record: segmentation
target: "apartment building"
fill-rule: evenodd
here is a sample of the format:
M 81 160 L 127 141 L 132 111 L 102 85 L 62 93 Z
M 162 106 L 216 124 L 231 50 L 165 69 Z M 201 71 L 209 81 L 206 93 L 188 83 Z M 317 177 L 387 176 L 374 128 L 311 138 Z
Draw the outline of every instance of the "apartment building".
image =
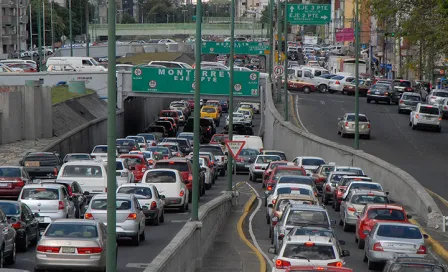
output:
M 27 11 L 29 0 L 0 0 L 1 12 L 0 21 L 1 29 L 0 52 L 0 59 L 4 59 L 8 58 L 8 55 L 16 51 L 17 53 L 21 49 L 26 50 L 27 43 L 26 42 L 29 37 L 28 32 L 26 27 L 28 23 L 29 16 L 27 15 Z

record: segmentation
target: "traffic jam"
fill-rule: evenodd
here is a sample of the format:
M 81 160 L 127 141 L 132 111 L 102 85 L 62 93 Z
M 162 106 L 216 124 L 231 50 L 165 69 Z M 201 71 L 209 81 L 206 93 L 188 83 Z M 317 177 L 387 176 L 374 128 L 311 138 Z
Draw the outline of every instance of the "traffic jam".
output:
M 107 145 L 96 145 L 90 153 L 69 153 L 63 157 L 54 152 L 28 152 L 19 162 L 20 166 L 0 166 L 0 227 L 4 228 L 0 235 L 0 268 L 6 266 L 11 267 L 16 261 L 17 252 L 25 252 L 35 246 L 34 262 L 34 271 L 44 271 L 56 269 L 70 270 L 75 269 L 101 271 L 106 271 L 107 215 L 107 166 L 108 162 Z M 176 213 L 187 213 L 192 199 L 193 169 L 193 112 L 195 108 L 194 100 L 171 101 L 169 108 L 160 112 L 157 120 L 143 132 L 138 134 L 116 139 L 116 174 L 116 202 L 117 248 L 120 240 L 137 247 L 146 239 L 148 230 L 146 226 L 156 227 L 165 222 L 165 212 Z M 200 170 L 199 174 L 200 198 L 222 177 L 226 175 L 227 163 L 226 149 L 224 142 L 228 136 L 217 132 L 223 112 L 229 112 L 228 101 L 202 100 L 196 108 L 201 111 L 200 125 L 201 141 L 199 157 Z M 236 108 L 234 114 L 242 118 L 232 124 L 237 129 L 235 137 L 245 137 L 253 132 L 252 117 L 260 111 L 259 104 L 242 102 Z M 221 124 L 225 132 L 229 125 Z
M 354 271 L 343 258 L 350 256 L 350 252 L 343 247 L 349 243 L 355 243 L 354 247 L 361 251 L 362 261 L 366 266 L 365 270 L 394 271 L 447 271 L 445 265 L 432 258 L 424 244 L 429 235 L 422 233 L 418 226 L 409 222 L 412 217 L 403 206 L 393 201 L 383 187 L 360 168 L 351 166 L 338 165 L 318 157 L 301 156 L 288 161 L 284 152 L 277 150 L 264 150 L 261 142 L 258 146 L 248 139 L 239 156 L 246 166 L 251 182 L 260 183 L 264 191 L 263 202 L 265 209 L 266 223 L 269 227 L 269 233 L 264 234 L 271 240 L 268 252 L 274 255 L 272 271 Z M 348 242 L 337 238 L 336 228 L 341 228 L 343 232 L 352 233 L 353 239 Z M 330 216 L 336 212 L 339 216 L 337 221 Z M 246 168 L 237 163 L 237 170 Z

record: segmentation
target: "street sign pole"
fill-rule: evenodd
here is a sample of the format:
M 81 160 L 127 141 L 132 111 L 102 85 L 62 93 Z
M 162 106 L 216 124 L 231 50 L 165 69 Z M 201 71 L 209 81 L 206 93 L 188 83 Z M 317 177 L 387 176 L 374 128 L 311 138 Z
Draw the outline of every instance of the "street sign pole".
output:
M 355 149 L 359 149 L 359 37 L 360 39 L 359 30 L 359 0 L 356 0 L 355 15 L 355 70 L 355 140 L 354 147 Z
M 39 72 L 42 71 L 43 71 L 42 62 L 42 40 L 41 19 L 41 15 L 40 2 L 41 0 L 38 1 L 37 12 L 37 21 L 38 39 L 38 43 L 37 41 L 38 47 L 38 68 Z
M 281 22 L 281 16 L 282 12 L 281 9 L 282 5 L 280 1 L 278 1 L 277 4 L 277 59 L 278 57 L 277 65 L 280 65 L 281 61 L 281 55 L 282 36 L 281 31 L 282 33 Z M 278 77 L 277 88 L 277 103 L 281 103 L 281 81 L 282 77 Z
M 288 85 L 287 70 L 288 66 L 287 48 L 287 42 L 288 14 L 288 6 L 287 1 L 289 0 L 285 0 L 284 17 L 284 34 L 285 50 L 284 71 L 284 76 L 285 80 L 284 83 L 285 101 L 284 105 L 285 111 L 285 121 L 289 121 L 289 108 Z
M 201 76 L 200 78 L 201 70 L 201 51 L 202 35 L 201 31 L 202 15 L 202 0 L 198 0 L 196 7 L 196 18 L 195 51 L 195 75 L 194 102 L 195 106 L 194 115 L 194 129 L 193 127 L 194 135 L 193 164 L 193 175 L 192 198 L 192 212 L 191 221 L 199 221 L 198 215 L 199 187 L 199 149 L 200 141 L 199 143 L 200 135 L 200 92 Z
M 233 140 L 233 101 L 234 79 L 234 53 L 235 47 L 234 49 L 235 43 L 234 38 L 235 16 L 235 0 L 231 0 L 231 5 L 230 9 L 231 21 L 230 45 L 229 67 L 230 69 L 229 92 L 229 106 L 228 115 L 229 119 L 228 132 L 228 138 L 230 141 Z M 228 156 L 227 172 L 228 178 L 227 191 L 232 191 L 233 185 L 232 161 L 232 157 Z

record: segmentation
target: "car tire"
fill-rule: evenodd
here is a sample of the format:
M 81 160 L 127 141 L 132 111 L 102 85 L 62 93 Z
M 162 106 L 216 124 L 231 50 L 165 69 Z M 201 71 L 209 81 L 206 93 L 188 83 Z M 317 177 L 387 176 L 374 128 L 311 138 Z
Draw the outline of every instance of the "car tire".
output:
M 368 105 L 371 101 L 370 99 L 367 99 L 367 100 Z
M 164 223 L 164 212 L 162 209 L 162 213 L 160 217 L 160 223 Z
M 349 232 L 351 228 L 349 227 L 351 226 L 347 225 L 345 219 L 343 222 L 343 231 L 345 232 Z
M 179 209 L 178 209 L 180 213 L 184 213 L 185 211 L 185 205 L 181 205 L 183 206 L 179 207 Z
M 25 252 L 28 250 L 29 244 L 28 236 L 25 232 L 24 236 L 23 240 L 22 238 L 19 248 L 20 246 L 20 251 Z
M 412 126 L 412 122 L 410 120 L 409 125 L 410 126 Z
M 36 235 L 34 239 L 32 240 L 32 244 L 35 245 L 37 244 L 39 240 L 40 232 L 38 228 L 36 230 Z
M 160 224 L 160 218 L 161 217 L 157 216 L 152 220 L 151 224 L 152 222 L 152 225 L 157 226 Z
M 140 239 L 141 241 L 145 241 L 146 239 L 145 233 L 145 229 L 143 229 L 143 231 L 140 235 Z
M 376 270 L 377 268 L 377 263 L 375 262 L 373 262 L 369 260 L 367 260 L 367 265 L 369 270 Z
M 398 109 L 398 114 L 402 114 L 404 112 L 400 109 Z
M 264 182 L 262 182 L 262 188 L 266 188 L 266 186 Z
M 389 99 L 386 103 L 389 105 L 393 104 L 392 103 L 392 101 L 389 97 Z
M 348 95 L 348 92 L 344 90 L 342 92 L 343 95 Z
M 366 135 L 365 136 L 365 137 L 368 141 L 370 138 L 370 134 Z
M 329 202 L 327 197 L 326 196 L 325 198 L 323 193 L 322 200 L 322 201 L 324 205 L 328 205 L 329 203 Z
M 273 234 L 272 235 L 272 230 L 273 229 L 269 228 L 269 238 L 272 238 Z
M 225 169 L 221 169 L 223 170 L 220 170 L 220 175 L 221 177 L 225 176 L 225 171 L 226 173 Z
M 335 211 L 340 211 L 340 205 L 339 202 L 338 204 L 336 200 L 335 203 Z
M 416 126 L 413 122 L 411 125 L 411 129 L 414 130 L 418 129 L 417 128 L 417 124 Z
M 368 262 L 368 259 L 365 252 L 364 253 L 363 262 Z
M 266 221 L 269 226 L 270 223 L 270 219 L 268 215 L 266 217 Z
M 211 188 L 211 184 L 206 184 L 205 187 L 206 190 L 210 190 Z
M 310 87 L 305 87 L 304 86 L 303 91 L 305 94 L 309 94 L 311 90 Z
M 13 246 L 13 248 L 11 254 L 7 257 L 5 259 L 5 263 L 9 265 L 15 264 L 16 262 L 16 244 L 14 241 Z
M 342 138 L 345 138 L 346 137 L 346 133 L 345 135 L 341 130 L 340 134 Z
M 440 127 L 439 126 L 436 130 L 436 132 L 439 132 L 440 133 L 442 128 Z
M 359 240 L 356 236 L 355 234 L 354 238 L 355 236 L 355 243 L 358 243 L 358 239 Z
M 339 225 L 342 226 L 343 226 L 343 220 L 341 218 L 339 221 Z
M 358 240 L 358 249 L 364 249 L 365 245 L 365 240 L 359 239 Z
M 323 93 L 327 92 L 328 88 L 326 85 L 323 84 L 319 86 L 319 90 L 322 94 Z

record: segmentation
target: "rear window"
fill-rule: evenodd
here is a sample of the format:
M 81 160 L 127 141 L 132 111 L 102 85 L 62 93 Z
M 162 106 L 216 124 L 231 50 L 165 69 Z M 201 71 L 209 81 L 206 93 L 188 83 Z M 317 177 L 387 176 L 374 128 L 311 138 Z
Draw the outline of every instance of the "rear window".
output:
M 361 169 L 351 168 L 337 168 L 337 171 L 346 172 L 354 173 L 354 174 L 362 176 L 363 175 L 364 175 L 363 171 Z M 340 175 L 343 176 L 344 176 L 344 175 Z M 344 174 L 346 175 L 348 174 Z
M 177 112 L 173 111 L 174 112 L 161 112 L 160 117 L 178 117 L 178 116 Z
M 90 207 L 91 209 L 96 210 L 107 210 L 107 199 L 94 199 L 91 204 Z M 116 202 L 116 210 L 130 210 L 132 206 L 131 205 L 131 200 L 127 199 L 117 199 Z
M 222 147 L 200 147 L 200 151 L 203 152 L 209 152 L 211 153 L 215 156 L 224 156 L 224 154 L 221 148 Z
M 336 166 L 323 166 L 321 172 L 322 175 L 328 176 L 330 172 L 334 171 L 335 167 Z
M 189 168 L 187 162 L 157 162 L 155 166 L 156 169 L 159 169 L 164 168 L 177 170 L 181 172 L 188 172 L 189 170 Z
M 116 145 L 121 146 L 133 146 L 135 145 L 135 141 L 133 140 L 116 140 Z
M 135 140 L 137 143 L 145 143 L 145 139 L 141 137 L 137 137 L 129 136 L 127 138 Z
M 21 177 L 21 170 L 19 168 L 5 167 L 1 167 L 0 170 L 0 177 L 5 177 L 10 178 L 17 177 Z
M 216 109 L 214 108 L 202 108 L 202 112 L 209 113 L 216 113 Z
M 20 209 L 19 205 L 15 203 L 5 202 L 0 202 L 0 209 L 8 216 L 15 215 L 19 215 L 20 213 Z
M 260 153 L 257 150 L 253 149 L 244 149 L 240 152 L 239 156 L 252 157 L 256 156 Z
M 368 120 L 366 116 L 359 115 L 359 122 L 368 122 Z M 347 121 L 354 122 L 355 120 L 355 115 L 347 115 Z
M 315 224 L 320 225 L 324 225 L 328 226 L 329 225 L 328 218 L 326 212 L 322 211 L 308 210 L 291 210 L 288 216 L 286 224 L 293 225 L 297 223 L 310 225 Z
M 302 165 L 313 166 L 319 166 L 323 164 L 326 164 L 324 163 L 326 162 L 321 159 L 303 159 L 302 161 Z
M 335 76 L 330 79 L 334 80 L 341 80 L 345 77 L 341 76 Z
M 201 127 L 205 126 L 209 126 L 211 125 L 211 121 L 212 120 L 206 119 L 201 118 L 200 121 L 200 125 Z
M 388 198 L 384 196 L 374 195 L 354 195 L 351 199 L 350 203 L 363 205 L 371 203 L 389 203 Z
M 411 95 L 403 95 L 402 99 L 405 100 L 418 102 L 422 100 L 420 98 L 419 96 Z
M 293 194 L 308 195 L 312 195 L 311 191 L 307 189 L 303 188 L 285 187 L 287 188 L 278 188 L 277 191 L 277 195 L 286 194 Z
M 280 177 L 278 183 L 292 183 L 309 185 L 313 186 L 313 181 L 311 178 L 305 177 L 307 178 L 301 178 L 304 176 L 293 177 L 295 176 L 282 176 L 284 177 Z
M 144 164 L 145 162 L 146 161 L 142 158 L 138 157 L 123 157 L 121 158 L 125 159 L 128 164 L 128 165 L 133 166 L 140 164 Z
M 49 188 L 41 187 L 39 188 L 25 188 L 23 189 L 21 199 L 32 200 L 59 200 L 59 190 L 54 188 Z
M 392 264 L 391 269 L 390 271 L 395 272 L 444 272 L 445 270 L 440 266 L 426 264 L 422 264 L 417 262 L 417 263 L 413 264 L 407 263 L 400 263 Z
M 155 135 L 151 134 L 146 134 L 142 135 L 137 135 L 140 136 L 144 137 L 147 141 L 150 140 L 155 140 Z
M 58 158 L 54 155 L 45 155 L 47 154 L 44 155 L 28 156 L 24 158 L 24 164 L 26 167 L 29 166 L 35 167 L 44 166 L 55 166 L 59 164 Z
M 387 83 L 382 83 L 384 84 L 376 84 L 371 87 L 374 90 L 385 91 L 389 90 L 390 86 L 389 88 L 389 85 L 384 85 Z
M 150 147 L 152 148 L 147 148 L 147 151 L 150 151 L 154 153 L 160 153 L 165 155 L 169 155 L 170 152 L 168 148 Z
M 283 257 L 293 259 L 303 259 L 306 263 L 306 260 L 330 260 L 335 259 L 335 253 L 332 245 L 321 245 L 313 244 L 310 246 L 303 244 L 296 244 L 288 243 L 285 248 L 283 253 Z
M 286 175 L 292 175 L 292 176 L 296 175 L 300 176 L 304 176 L 304 173 L 300 170 L 280 170 L 275 174 L 274 179 L 274 180 L 278 180 L 279 177 Z
M 403 211 L 394 209 L 372 209 L 368 211 L 368 217 L 369 219 L 382 220 L 386 220 L 403 221 L 405 218 Z
M 271 169 L 273 169 L 278 166 L 285 166 L 288 164 L 286 163 L 271 163 L 269 167 Z
M 282 152 L 265 152 L 266 155 L 274 155 L 279 156 L 282 160 L 286 160 L 286 157 L 284 153 Z
M 75 160 L 91 160 L 90 156 L 87 154 L 70 154 L 72 155 L 67 155 L 65 158 L 66 161 Z
M 439 115 L 439 109 L 436 107 L 421 106 L 420 109 L 420 113 L 435 115 Z
M 267 155 L 269 156 L 259 156 L 257 159 L 256 163 L 263 164 L 267 164 L 273 161 L 278 161 L 282 159 L 278 156 L 271 156 Z
M 169 142 L 178 143 L 179 146 L 183 147 L 187 147 L 188 145 L 186 140 L 182 139 L 176 139 L 171 138 L 167 139 L 164 139 L 164 142 Z
M 332 231 L 324 229 L 318 228 L 308 228 L 304 227 L 306 228 L 297 228 L 293 235 L 298 236 L 298 235 L 303 236 L 311 236 L 330 237 L 334 237 L 334 235 Z
M 351 190 L 356 189 L 378 190 L 382 190 L 381 189 L 380 185 L 376 184 L 365 183 L 361 184 L 357 183 L 358 184 L 353 184 L 350 188 Z
M 446 92 L 434 92 L 433 94 L 434 96 L 443 97 L 448 97 L 448 93 Z
M 67 177 L 102 177 L 102 170 L 100 166 L 82 165 L 66 165 L 63 169 L 63 171 L 62 176 Z
M 116 170 L 124 170 L 123 163 L 121 162 L 116 162 Z
M 62 238 L 66 238 L 67 236 L 77 238 L 82 238 L 89 239 L 98 237 L 98 232 L 96 226 L 90 224 L 58 223 L 52 223 L 48 228 L 44 235 L 44 236 L 49 237 Z
M 422 235 L 420 231 L 417 227 L 412 226 L 392 225 L 382 225 L 378 227 L 377 235 L 379 236 L 391 238 L 413 239 L 422 239 Z
M 212 137 L 212 141 L 218 142 L 222 142 L 229 139 L 227 138 L 229 137 L 222 135 L 215 135 Z
M 107 146 L 97 146 L 97 148 L 96 146 L 92 152 L 93 153 L 107 153 Z
M 175 183 L 176 181 L 176 175 L 174 172 L 168 171 L 150 171 L 152 172 L 148 172 L 146 178 L 146 183 Z
M 150 188 L 146 187 L 138 187 L 134 186 L 132 187 L 121 187 L 118 191 L 117 193 L 130 194 L 140 195 L 150 199 L 151 197 L 152 199 L 152 193 Z
M 406 87 L 410 88 L 412 84 L 411 83 L 410 81 L 395 81 L 393 84 L 395 85 L 393 86 Z
M 177 138 L 189 139 L 187 140 L 192 140 L 194 139 L 194 135 L 190 134 L 181 134 L 177 136 L 179 137 Z

